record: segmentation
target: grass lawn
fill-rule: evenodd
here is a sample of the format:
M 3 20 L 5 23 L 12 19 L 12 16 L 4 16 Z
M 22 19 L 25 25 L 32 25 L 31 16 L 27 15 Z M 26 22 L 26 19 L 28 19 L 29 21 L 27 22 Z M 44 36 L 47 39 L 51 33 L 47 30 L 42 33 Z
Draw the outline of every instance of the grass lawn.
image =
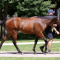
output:
M 32 45 L 18 45 L 19 49 L 21 49 L 21 51 L 32 51 L 33 45 L 35 44 L 30 44 Z M 16 51 L 15 47 L 14 46 L 14 45 L 10 46 L 2 46 L 1 50 L 0 51 Z M 52 49 L 50 50 L 55 51 L 60 51 L 60 47 L 59 49 L 60 45 L 60 43 L 53 43 L 52 45 Z M 20 41 L 20 43 L 23 42 L 34 42 L 34 39 L 19 39 L 21 40 L 17 39 L 18 44 Z M 54 41 L 60 41 L 60 38 L 59 40 L 60 36 L 54 36 L 53 42 Z M 36 51 L 40 51 L 39 47 L 44 44 L 37 44 L 36 49 Z M 7 40 L 3 43 L 12 43 L 12 40 Z M 39 42 L 44 40 L 40 39 L 39 38 Z M 0 41 L 1 43 L 1 39 Z
M 34 44 L 30 44 L 28 45 L 18 45 L 19 49 L 22 51 L 32 51 L 33 47 Z M 5 46 L 3 45 L 0 51 L 16 51 L 16 47 L 15 49 L 14 45 L 9 46 Z M 52 51 L 56 51 L 56 52 L 60 51 L 60 43 L 52 43 L 52 48 L 51 49 Z M 37 44 L 36 49 L 37 53 L 38 51 L 41 52 L 39 48 L 39 47 L 43 45 L 44 44 Z
M 0 57 L 0 60 L 60 60 L 60 57 L 51 57 L 53 58 L 49 57 Z M 33 44 L 29 45 L 18 45 L 19 49 L 21 49 L 21 51 L 29 51 L 27 52 L 32 51 L 33 45 Z M 16 51 L 15 47 L 14 46 L 14 45 L 10 46 L 2 46 L 1 50 L 0 51 Z M 53 43 L 52 46 L 52 51 L 56 51 L 56 52 L 60 51 L 60 43 Z M 36 49 L 37 53 L 38 51 L 41 52 L 39 48 L 41 45 L 44 45 L 42 44 L 37 44 Z
M 28 58 L 24 57 L 0 57 L 0 60 L 60 60 L 60 57 L 51 57 L 53 58 L 47 57 L 48 58 L 42 57 L 26 57 Z M 34 52 L 32 51 L 33 47 L 34 44 L 29 44 L 31 45 L 18 45 L 19 49 L 23 52 L 23 51 L 27 51 L 30 52 L 28 51 Z M 15 47 L 13 46 L 15 45 L 9 46 L 4 46 L 4 44 L 0 50 L 1 51 L 17 51 Z M 52 43 L 52 47 L 51 50 L 55 52 L 60 52 L 60 43 Z M 34 39 L 17 39 L 17 42 L 21 42 L 19 43 L 24 42 L 34 42 Z M 37 44 L 36 48 L 36 52 L 41 52 L 39 48 L 41 45 L 44 45 L 42 44 Z M 55 36 L 53 40 L 56 41 L 60 41 L 59 37 L 60 38 L 59 36 Z M 13 41 L 11 40 L 6 40 L 5 43 L 11 43 Z M 39 42 L 44 40 L 40 39 L 39 38 Z M 0 40 L 0 42 L 1 42 L 1 41 Z
M 49 57 L 0 57 L 0 60 L 60 60 L 60 57 L 51 57 L 53 58 Z M 29 45 L 18 45 L 19 49 L 21 49 L 21 51 L 32 51 L 33 45 L 33 44 Z M 16 51 L 15 47 L 13 45 L 11 46 L 2 46 L 1 50 L 0 51 Z M 52 46 L 52 51 L 60 51 L 60 47 L 59 49 L 60 45 L 59 43 L 53 43 Z M 40 51 L 39 47 L 44 44 L 37 44 L 36 49 L 37 53 L 39 51 L 40 53 Z
M 60 57 L 56 58 L 58 57 L 54 57 L 50 58 L 52 57 L 48 58 L 47 56 L 47 58 L 43 57 L 45 58 L 41 57 L 36 58 L 38 57 L 0 57 L 0 60 L 60 60 Z

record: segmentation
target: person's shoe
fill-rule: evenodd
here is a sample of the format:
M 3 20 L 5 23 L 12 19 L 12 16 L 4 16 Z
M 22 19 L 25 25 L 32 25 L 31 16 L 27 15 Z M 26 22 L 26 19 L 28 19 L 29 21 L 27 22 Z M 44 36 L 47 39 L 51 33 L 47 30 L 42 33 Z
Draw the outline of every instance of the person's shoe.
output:
M 42 52 L 43 52 L 43 48 L 45 47 L 42 46 L 40 47 L 39 47 Z
M 52 52 L 48 52 L 48 54 L 55 54 Z
M 48 54 L 53 54 L 53 51 L 52 53 L 50 49 L 48 52 Z

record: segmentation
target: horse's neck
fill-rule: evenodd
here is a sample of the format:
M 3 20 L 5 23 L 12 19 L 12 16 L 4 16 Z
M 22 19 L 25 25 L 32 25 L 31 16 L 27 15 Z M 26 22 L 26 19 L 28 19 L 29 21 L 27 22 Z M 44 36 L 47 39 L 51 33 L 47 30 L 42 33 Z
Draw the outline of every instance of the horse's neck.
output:
M 52 20 L 48 19 L 44 19 L 46 20 L 44 22 L 47 24 L 45 25 L 49 25 L 50 24 Z
M 55 18 L 51 20 L 49 19 L 47 19 L 43 22 L 45 22 L 47 26 L 50 26 L 56 23 L 57 23 L 57 18 Z
M 54 18 L 53 21 L 52 19 L 48 25 L 49 26 L 53 26 L 53 24 L 57 24 L 57 18 Z
M 52 21 L 52 23 L 55 23 L 53 24 L 57 23 L 58 19 L 56 18 L 55 17 Z

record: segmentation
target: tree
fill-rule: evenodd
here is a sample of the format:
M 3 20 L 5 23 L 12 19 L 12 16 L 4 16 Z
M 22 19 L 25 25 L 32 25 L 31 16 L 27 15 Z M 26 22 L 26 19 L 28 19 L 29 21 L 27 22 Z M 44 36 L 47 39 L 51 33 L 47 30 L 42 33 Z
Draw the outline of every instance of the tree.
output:
M 0 0 L 0 20 L 6 20 L 6 19 L 8 12 L 9 4 L 11 0 Z M 5 25 L 1 25 L 1 36 L 3 39 L 5 31 L 4 29 Z
M 47 11 L 51 8 L 55 6 L 55 5 L 50 3 L 52 2 L 48 0 L 49 1 L 39 0 L 0 0 L 0 20 L 6 20 L 7 16 L 8 15 L 13 17 L 14 13 L 17 13 L 18 16 L 23 17 L 27 17 L 36 16 L 47 15 Z M 3 34 L 5 30 L 4 30 L 3 26 L 4 26 L 6 25 L 2 25 L 1 31 L 3 32 L 1 34 L 3 38 L 4 36 L 4 34 Z
M 55 6 L 54 4 L 51 4 L 51 1 L 38 0 L 23 0 L 25 1 L 20 0 L 20 2 L 18 2 L 17 9 L 18 16 L 26 16 L 24 17 L 28 16 L 26 17 L 35 16 L 47 15 L 47 11 L 51 8 Z

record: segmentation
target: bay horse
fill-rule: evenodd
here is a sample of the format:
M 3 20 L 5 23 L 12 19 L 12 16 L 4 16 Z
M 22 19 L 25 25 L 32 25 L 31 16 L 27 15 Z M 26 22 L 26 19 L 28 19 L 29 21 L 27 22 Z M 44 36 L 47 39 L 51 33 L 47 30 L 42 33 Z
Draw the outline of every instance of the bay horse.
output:
M 44 41 L 45 42 L 46 46 L 45 46 L 45 54 L 47 50 L 47 40 L 43 34 L 46 28 L 49 26 L 53 26 L 53 24 L 57 24 L 58 26 L 60 26 L 60 24 L 59 24 L 60 23 L 60 16 L 59 16 L 59 21 L 57 16 L 48 16 L 48 15 L 47 16 L 34 16 L 29 18 L 23 18 L 23 17 L 12 17 L 12 18 L 8 19 L 5 21 L 3 20 L 3 21 L 0 21 L 0 25 L 5 23 L 6 26 L 7 32 L 6 36 L 2 40 L 0 45 L 0 49 L 5 40 L 6 41 L 11 35 L 13 36 L 13 43 L 16 48 L 18 52 L 17 52 L 22 54 L 22 53 L 18 47 L 16 43 L 16 39 L 17 39 L 17 33 L 19 31 L 23 32 L 23 33 L 26 33 L 26 34 L 36 34 L 35 43 L 34 42 L 33 51 L 34 51 L 34 53 L 36 53 L 35 49 L 36 45 L 39 38 L 42 38 Z M 59 23 L 58 23 L 59 22 Z

